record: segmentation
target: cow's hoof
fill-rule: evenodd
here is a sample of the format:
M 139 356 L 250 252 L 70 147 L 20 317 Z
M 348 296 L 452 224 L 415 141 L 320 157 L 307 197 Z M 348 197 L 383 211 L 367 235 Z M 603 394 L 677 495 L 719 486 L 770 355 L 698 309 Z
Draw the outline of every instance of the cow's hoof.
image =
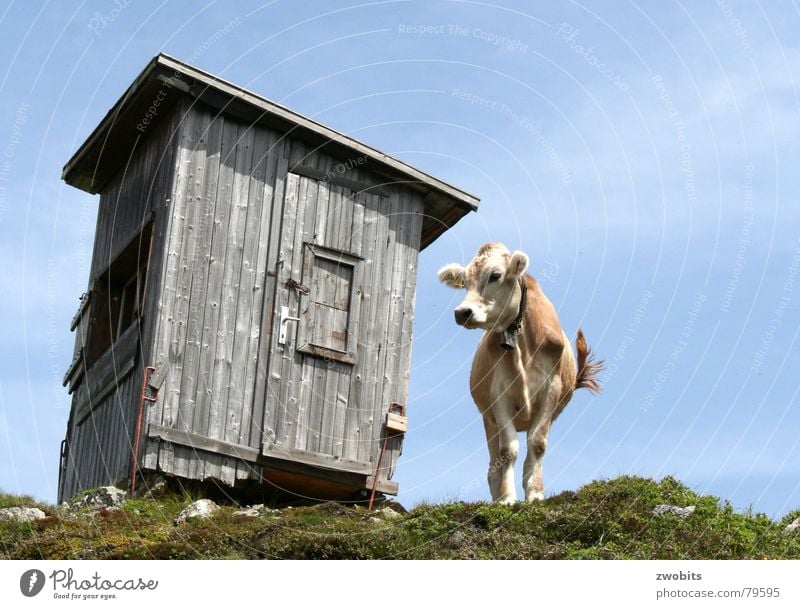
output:
M 516 501 L 516 497 L 512 496 L 507 496 L 499 498 L 496 502 L 496 503 L 508 505 L 512 505 L 517 502 Z
M 541 491 L 536 491 L 529 493 L 526 497 L 526 501 L 531 502 L 536 502 L 544 500 L 544 493 Z

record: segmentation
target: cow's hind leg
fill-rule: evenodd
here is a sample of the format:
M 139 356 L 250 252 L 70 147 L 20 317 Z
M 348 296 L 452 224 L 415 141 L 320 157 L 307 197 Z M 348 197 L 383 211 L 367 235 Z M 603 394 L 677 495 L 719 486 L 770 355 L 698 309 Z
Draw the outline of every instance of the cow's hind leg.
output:
M 547 440 L 550 428 L 549 420 L 538 427 L 529 429 L 527 433 L 527 453 L 523 470 L 523 485 L 526 501 L 537 501 L 544 500 L 542 468 L 542 464 L 547 445 Z
M 483 420 L 489 456 L 489 464 L 487 478 L 492 501 L 496 501 L 499 495 L 501 476 L 499 456 L 499 448 L 498 429 L 496 423 L 488 415 L 484 415 Z
M 554 379 L 551 384 L 540 413 L 532 423 L 527 432 L 527 452 L 523 470 L 523 485 L 526 501 L 538 501 L 544 499 L 542 468 L 543 457 L 546 451 L 549 433 L 558 405 L 561 394 L 561 384 L 558 379 Z

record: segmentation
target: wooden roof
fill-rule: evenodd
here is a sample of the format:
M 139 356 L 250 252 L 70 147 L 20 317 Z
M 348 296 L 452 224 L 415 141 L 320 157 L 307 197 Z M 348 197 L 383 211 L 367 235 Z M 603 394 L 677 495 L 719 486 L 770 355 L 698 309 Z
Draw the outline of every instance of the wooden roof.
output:
M 69 184 L 92 194 L 100 192 L 107 181 L 121 169 L 134 150 L 138 141 L 186 95 L 243 120 L 264 125 L 303 140 L 336 158 L 345 159 L 361 157 L 366 159 L 366 168 L 390 181 L 400 181 L 426 194 L 426 216 L 423 223 L 421 248 L 427 246 L 470 211 L 477 210 L 479 198 L 374 148 L 238 86 L 162 53 L 153 58 L 101 121 L 64 167 L 62 177 Z

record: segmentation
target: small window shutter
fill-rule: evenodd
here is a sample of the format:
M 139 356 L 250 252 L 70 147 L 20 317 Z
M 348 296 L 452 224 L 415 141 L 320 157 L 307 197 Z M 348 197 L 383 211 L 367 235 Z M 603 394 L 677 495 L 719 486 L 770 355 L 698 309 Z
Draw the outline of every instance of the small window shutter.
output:
M 361 285 L 362 259 L 354 255 L 311 244 L 305 244 L 304 271 L 303 282 L 309 289 L 309 293 L 303 296 L 298 334 L 298 349 L 303 352 L 344 363 L 354 363 L 357 350 L 357 332 L 361 295 Z
M 73 358 L 63 380 L 63 386 L 69 384 L 69 392 L 71 393 L 79 382 L 84 372 L 83 359 L 88 333 L 90 323 L 91 298 L 92 292 L 90 291 L 85 293 L 81 296 L 79 308 L 72 320 L 70 326 L 70 330 L 75 332 L 75 340 Z

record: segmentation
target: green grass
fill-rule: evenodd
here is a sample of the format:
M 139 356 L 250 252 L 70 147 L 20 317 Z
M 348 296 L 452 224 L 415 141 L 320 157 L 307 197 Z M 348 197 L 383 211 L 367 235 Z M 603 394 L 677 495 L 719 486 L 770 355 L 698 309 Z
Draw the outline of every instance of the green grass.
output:
M 39 501 L 28 495 L 13 495 L 0 492 L 0 508 L 12 507 L 16 506 L 25 507 L 37 507 L 48 513 L 54 513 L 53 507 Z
M 659 481 L 628 476 L 593 482 L 573 492 L 569 490 L 539 503 L 507 505 L 456 502 L 421 505 L 397 519 L 374 521 L 374 514 L 363 509 L 331 503 L 283 510 L 281 515 L 252 518 L 233 516 L 236 506 L 225 506 L 210 520 L 192 521 L 177 527 L 171 523 L 178 512 L 196 497 L 174 496 L 156 500 L 135 499 L 126 503 L 122 511 L 102 512 L 95 517 L 58 515 L 51 506 L 42 506 L 31 499 L 0 495 L 0 506 L 34 504 L 45 508 L 49 518 L 30 524 L 0 523 L 0 559 L 114 559 L 273 559 L 282 558 L 305 559 L 800 559 L 800 534 L 785 535 L 782 528 L 800 515 L 800 509 L 775 522 L 763 514 L 741 513 L 714 497 L 699 495 L 669 476 Z M 653 507 L 660 503 L 696 506 L 696 513 L 685 520 L 671 514 L 652 516 Z

